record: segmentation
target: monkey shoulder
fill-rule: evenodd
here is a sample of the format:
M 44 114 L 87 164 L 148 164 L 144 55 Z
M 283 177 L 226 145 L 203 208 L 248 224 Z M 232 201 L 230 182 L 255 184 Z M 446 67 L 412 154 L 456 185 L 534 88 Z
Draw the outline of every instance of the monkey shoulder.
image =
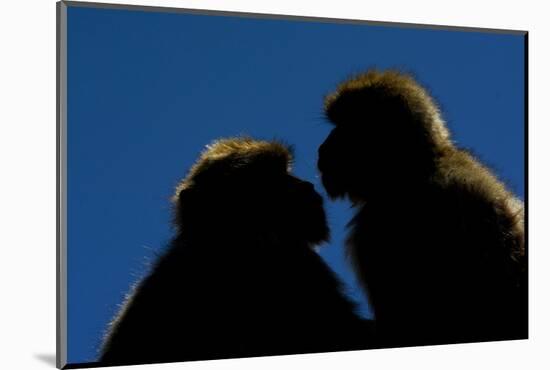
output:
M 493 222 L 497 219 L 502 223 L 519 223 L 523 216 L 523 203 L 508 190 L 502 181 L 497 178 L 491 170 L 484 165 L 466 150 L 456 149 L 439 160 L 432 182 L 434 188 L 444 206 L 456 210 L 457 214 L 465 217 L 465 221 L 481 217 L 489 218 L 485 220 Z

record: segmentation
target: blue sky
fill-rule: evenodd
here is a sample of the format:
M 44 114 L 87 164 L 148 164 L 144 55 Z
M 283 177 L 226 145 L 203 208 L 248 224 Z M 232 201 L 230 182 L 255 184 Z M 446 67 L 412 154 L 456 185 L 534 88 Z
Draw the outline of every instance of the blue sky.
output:
M 70 363 L 94 361 L 102 333 L 130 285 L 143 275 L 146 265 L 171 237 L 169 199 L 178 181 L 183 177 L 203 146 L 216 138 L 244 134 L 263 139 L 282 139 L 296 146 L 295 174 L 314 183 L 318 191 L 324 193 L 316 172 L 316 150 L 331 129 L 322 114 L 322 99 L 337 83 L 351 74 L 374 66 L 379 68 L 398 67 L 414 73 L 436 98 L 458 145 L 469 148 L 488 165 L 523 199 L 524 191 L 524 41 L 522 36 L 497 34 L 297 21 L 68 7 L 68 359 Z M 352 215 L 348 202 L 325 202 L 333 237 L 331 242 L 320 250 L 321 255 L 347 283 L 350 295 L 360 302 L 364 315 L 369 316 L 370 312 L 349 271 L 342 249 L 346 223 Z

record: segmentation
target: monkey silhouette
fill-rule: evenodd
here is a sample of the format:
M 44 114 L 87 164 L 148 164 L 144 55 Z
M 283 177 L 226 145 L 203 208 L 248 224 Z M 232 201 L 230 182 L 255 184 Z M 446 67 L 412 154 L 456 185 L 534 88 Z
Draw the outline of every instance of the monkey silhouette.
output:
M 321 197 L 310 183 L 299 179 L 290 173 L 292 157 L 290 149 L 280 142 L 255 140 L 248 138 L 231 138 L 216 141 L 208 146 L 177 188 L 173 200 L 175 235 L 148 275 L 135 286 L 107 330 L 99 361 L 104 365 L 148 363 L 360 349 L 369 347 L 372 339 L 372 323 L 356 315 L 356 306 L 343 292 L 340 281 L 313 248 L 327 239 L 329 234 Z
M 348 197 L 357 211 L 349 224 L 350 230 L 346 247 L 357 275 L 373 307 L 375 318 L 378 346 L 404 346 L 527 338 L 527 263 L 524 244 L 524 216 L 523 205 L 488 168 L 467 151 L 454 145 L 437 105 L 425 89 L 409 75 L 395 70 L 382 71 L 370 70 L 344 81 L 325 100 L 325 115 L 334 127 L 319 149 L 318 166 L 326 192 L 333 198 Z

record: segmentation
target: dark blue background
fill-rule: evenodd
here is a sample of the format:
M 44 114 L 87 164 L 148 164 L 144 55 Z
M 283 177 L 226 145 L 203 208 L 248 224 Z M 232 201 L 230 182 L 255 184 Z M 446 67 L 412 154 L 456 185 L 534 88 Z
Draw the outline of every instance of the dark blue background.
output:
M 315 183 L 317 190 L 324 193 L 316 173 L 316 149 L 331 129 L 322 116 L 322 99 L 337 83 L 351 74 L 373 66 L 403 68 L 414 73 L 438 100 L 458 145 L 469 147 L 522 197 L 524 193 L 524 47 L 523 36 L 360 25 L 114 10 L 68 7 L 68 359 L 70 363 L 94 361 L 102 333 L 130 285 L 144 273 L 146 265 L 171 237 L 169 197 L 203 146 L 218 137 L 247 134 L 257 138 L 279 138 L 296 145 L 296 175 Z M 326 202 L 333 241 L 319 252 L 348 284 L 350 294 L 361 303 L 364 315 L 370 315 L 367 304 L 360 294 L 346 263 L 342 247 L 345 237 L 345 225 L 351 214 L 348 202 Z

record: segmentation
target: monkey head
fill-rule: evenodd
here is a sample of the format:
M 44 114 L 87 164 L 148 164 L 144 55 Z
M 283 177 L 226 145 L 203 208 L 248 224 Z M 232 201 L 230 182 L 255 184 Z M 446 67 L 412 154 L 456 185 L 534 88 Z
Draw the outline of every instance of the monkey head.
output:
M 379 189 L 428 178 L 432 172 L 438 154 L 451 144 L 448 132 L 435 104 L 426 91 L 409 76 L 395 71 L 380 72 L 372 70 L 341 83 L 336 90 L 325 98 L 325 114 L 334 127 L 319 149 L 318 167 L 322 177 L 323 184 L 331 197 L 340 197 L 347 196 L 363 199 Z
M 181 232 L 192 233 L 202 232 L 207 235 L 218 233 L 238 235 L 254 235 L 260 238 L 290 239 L 315 244 L 328 239 L 328 230 L 321 196 L 316 192 L 312 184 L 297 178 L 290 173 L 292 158 L 291 150 L 283 144 L 275 141 L 260 141 L 247 138 L 231 138 L 216 141 L 208 145 L 185 179 L 179 184 L 173 198 L 175 219 L 175 224 Z

